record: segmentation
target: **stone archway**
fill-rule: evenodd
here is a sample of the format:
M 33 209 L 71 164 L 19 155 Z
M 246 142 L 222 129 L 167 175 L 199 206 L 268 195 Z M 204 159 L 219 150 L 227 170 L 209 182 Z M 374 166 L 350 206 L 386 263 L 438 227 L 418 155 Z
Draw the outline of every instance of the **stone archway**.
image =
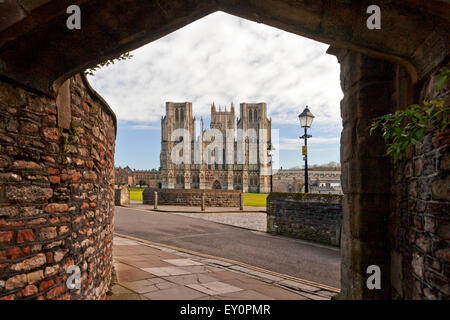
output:
M 276 5 L 272 1 L 192 0 L 149 1 L 131 0 L 116 2 L 100 0 L 89 1 L 73 0 L 71 5 L 79 5 L 83 14 L 81 30 L 69 30 L 66 26 L 66 2 L 55 0 L 45 1 L 30 1 L 22 7 L 15 2 L 3 4 L 6 8 L 1 10 L 9 14 L 0 26 L 0 60 L 8 67 L 0 69 L 3 75 L 18 82 L 50 94 L 70 76 L 82 71 L 87 67 L 149 43 L 215 11 L 221 11 L 271 26 L 341 48 L 355 50 L 364 54 L 398 63 L 405 67 L 414 83 L 444 59 L 448 40 L 445 34 L 450 8 L 438 0 L 430 0 L 415 9 L 414 0 L 400 3 L 383 1 L 339 2 L 329 0 L 293 3 L 289 0 L 279 0 Z M 387 26 L 408 25 L 402 28 L 383 28 L 375 32 L 366 28 L 367 6 L 377 4 L 390 15 L 384 15 L 383 24 Z M 41 46 L 42 43 L 59 44 L 54 46 Z M 39 47 L 39 54 L 28 48 Z M 27 61 L 26 66 L 21 61 Z M 356 28 L 356 32 L 349 32 Z
M 439 0 L 429 0 L 418 6 L 415 1 L 369 1 L 390 14 L 383 15 L 382 30 L 369 30 L 365 25 L 367 1 L 313 1 L 295 2 L 288 0 L 271 1 L 193 0 L 150 1 L 126 0 L 118 2 L 99 0 L 75 0 L 70 3 L 80 5 L 84 17 L 81 30 L 68 30 L 65 26 L 67 1 L 52 0 L 2 3 L 0 12 L 6 14 L 0 25 L 0 73 L 4 90 L 0 90 L 0 106 L 23 108 L 31 115 L 37 108 L 46 121 L 42 132 L 52 138 L 56 137 L 64 116 L 71 112 L 61 100 L 55 101 L 57 94 L 70 87 L 65 80 L 90 66 L 157 39 L 210 13 L 219 10 L 329 44 L 329 53 L 336 55 L 341 65 L 341 85 L 345 95 L 342 104 L 343 131 L 341 139 L 342 185 L 345 194 L 342 245 L 342 298 L 389 298 L 396 295 L 408 298 L 439 297 L 439 280 L 446 279 L 443 271 L 434 278 L 425 272 L 435 262 L 448 269 L 447 247 L 423 246 L 423 239 L 445 244 L 445 221 L 438 217 L 441 210 L 450 204 L 444 192 L 445 180 L 438 172 L 448 172 L 448 153 L 445 139 L 434 141 L 431 135 L 425 150 L 437 157 L 436 167 L 423 169 L 426 154 L 419 150 L 409 150 L 401 183 L 392 182 L 390 173 L 395 170 L 384 154 L 384 145 L 380 136 L 368 136 L 367 129 L 372 118 L 392 111 L 420 98 L 433 96 L 431 88 L 436 70 L 448 60 L 450 47 L 448 35 L 450 6 Z M 29 158 L 25 160 L 13 154 L 1 162 L 7 172 L 15 175 L 39 168 Z M 39 196 L 39 205 L 50 210 L 65 208 L 67 198 L 49 198 L 56 186 L 37 194 L 35 185 L 30 193 Z M 382 290 L 372 291 L 365 286 L 366 268 L 377 263 L 382 269 Z M 26 184 L 13 176 L 7 178 L 8 190 L 1 208 L 15 208 L 14 189 L 18 195 Z M 68 177 L 69 172 L 59 173 L 62 177 L 54 177 L 63 160 L 44 164 L 40 166 L 49 181 Z M 88 99 L 102 100 L 84 95 L 76 100 L 86 112 L 97 110 Z M 86 174 L 85 179 L 94 180 L 95 186 L 100 187 L 100 180 L 107 180 L 105 173 Z M 38 143 L 32 146 L 23 144 L 33 154 L 48 149 Z M 1 229 L 9 243 L 19 229 Z M 16 140 L 7 134 L 2 137 L 1 144 L 10 147 Z M 30 101 L 41 100 L 44 107 L 25 105 L 24 96 Z M 423 232 L 419 227 L 431 219 L 435 227 Z M 103 105 L 105 112 L 97 112 L 98 118 L 106 118 L 107 108 Z M 23 219 L 3 210 L 7 218 Z M 414 244 L 405 242 L 406 236 L 416 239 Z M 426 192 L 417 192 L 417 180 Z M 427 208 L 427 220 L 423 216 L 423 208 Z M 76 213 L 82 215 L 81 203 Z M 108 147 L 114 144 L 113 136 L 111 140 Z

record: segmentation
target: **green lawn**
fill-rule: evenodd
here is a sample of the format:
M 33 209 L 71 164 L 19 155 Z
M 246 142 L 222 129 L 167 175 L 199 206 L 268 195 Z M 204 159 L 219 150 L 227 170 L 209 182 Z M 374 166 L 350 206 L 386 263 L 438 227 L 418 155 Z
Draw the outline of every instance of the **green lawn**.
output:
M 244 206 L 252 206 L 265 207 L 266 205 L 266 199 L 268 195 L 269 194 L 259 193 L 244 193 Z M 144 189 L 136 188 L 129 188 L 130 194 L 130 200 L 142 201 L 142 194 Z
M 244 193 L 244 206 L 251 206 L 266 207 L 266 199 L 268 196 L 268 194 L 262 193 Z
M 142 201 L 143 199 L 142 194 L 144 189 L 138 188 L 129 188 L 130 194 L 130 200 Z

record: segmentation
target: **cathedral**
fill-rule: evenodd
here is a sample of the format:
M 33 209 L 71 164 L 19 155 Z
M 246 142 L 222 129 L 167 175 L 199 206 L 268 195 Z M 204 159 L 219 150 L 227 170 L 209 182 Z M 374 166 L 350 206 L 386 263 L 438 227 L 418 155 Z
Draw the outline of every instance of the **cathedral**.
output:
M 271 119 L 267 118 L 267 103 L 240 103 L 240 118 L 236 120 L 234 104 L 228 112 L 226 108 L 217 110 L 215 104 L 211 105 L 211 120 L 209 130 L 205 128 L 201 117 L 198 132 L 196 130 L 196 120 L 192 112 L 192 103 L 188 102 L 180 103 L 166 102 L 166 114 L 161 120 L 161 146 L 160 163 L 161 187 L 172 189 L 210 189 L 241 190 L 245 192 L 270 192 L 270 177 L 272 170 L 270 153 L 271 147 Z

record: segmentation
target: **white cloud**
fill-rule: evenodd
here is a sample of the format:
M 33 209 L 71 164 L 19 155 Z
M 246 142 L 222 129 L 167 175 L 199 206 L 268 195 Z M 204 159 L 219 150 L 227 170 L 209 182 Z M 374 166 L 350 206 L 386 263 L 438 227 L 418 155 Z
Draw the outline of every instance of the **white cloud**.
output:
M 150 125 L 133 125 L 129 126 L 131 129 L 140 130 L 159 130 L 160 128 L 156 126 Z
M 299 150 L 303 144 L 303 139 L 295 138 L 288 138 L 282 137 L 280 138 L 279 149 L 282 150 Z M 340 137 L 313 137 L 308 139 L 308 145 L 335 145 L 340 143 Z
M 97 72 L 95 76 L 88 78 L 93 86 L 109 103 L 115 112 L 119 120 L 152 123 L 159 127 L 160 117 L 165 114 L 165 101 L 192 101 L 195 115 L 209 116 L 210 104 L 213 100 L 218 105 L 229 105 L 233 101 L 237 107 L 239 102 L 267 102 L 269 115 L 275 123 L 296 123 L 298 115 L 307 104 L 316 117 L 314 123 L 335 127 L 341 124 L 339 104 L 342 94 L 339 84 L 339 66 L 335 57 L 325 54 L 328 45 L 323 44 L 261 24 L 241 19 L 221 12 L 217 12 L 134 51 L 132 59 L 114 64 Z

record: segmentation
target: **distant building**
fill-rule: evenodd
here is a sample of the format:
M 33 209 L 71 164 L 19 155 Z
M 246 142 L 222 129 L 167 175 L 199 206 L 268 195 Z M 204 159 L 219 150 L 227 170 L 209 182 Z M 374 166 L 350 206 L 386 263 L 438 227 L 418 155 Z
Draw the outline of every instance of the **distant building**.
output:
M 119 167 L 115 169 L 115 184 L 118 185 L 135 185 L 133 177 L 132 171 L 128 166 L 124 168 Z
M 151 170 L 133 170 L 133 174 L 134 184 L 137 185 L 144 185 L 155 188 L 161 188 L 161 176 L 160 171 L 153 169 Z
M 131 170 L 128 166 L 124 168 L 119 167 L 115 169 L 115 185 L 126 185 L 131 186 L 140 185 L 144 185 L 157 188 L 161 188 L 161 178 L 160 171 L 154 169 L 150 170 Z
M 342 194 L 341 181 L 341 171 L 337 170 L 321 170 L 319 171 L 309 171 L 308 175 L 311 193 L 319 193 Z M 304 192 L 304 169 L 281 169 L 274 172 L 273 178 L 273 192 Z
M 204 138 L 199 142 L 200 138 L 208 134 L 208 130 L 203 129 L 203 120 L 200 121 L 200 137 L 196 137 L 195 119 L 192 112 L 192 103 L 188 102 L 180 103 L 166 102 L 166 116 L 161 119 L 161 130 L 162 134 L 160 159 L 161 165 L 162 188 L 193 189 L 213 189 L 242 190 L 246 192 L 270 192 L 270 184 L 271 164 L 267 151 L 267 145 L 271 145 L 271 120 L 267 118 L 267 103 L 248 104 L 250 103 L 240 103 L 240 118 L 236 121 L 234 105 L 232 103 L 229 111 L 216 110 L 214 102 L 211 106 L 211 119 L 210 128 L 220 130 L 223 140 L 220 148 L 213 149 L 207 146 L 212 142 Z M 201 158 L 200 164 L 195 162 L 176 164 L 171 159 L 173 149 L 181 141 L 172 141 L 171 137 L 173 132 L 178 129 L 184 129 L 189 133 L 191 154 L 190 155 L 192 160 L 199 156 L 203 157 L 203 150 L 208 150 L 207 159 Z M 242 161 L 237 159 L 237 150 L 238 146 L 243 146 L 242 151 L 243 157 Z M 236 129 L 246 132 L 236 141 L 235 137 Z M 234 149 L 234 155 L 227 154 L 226 145 Z M 255 132 L 253 137 L 243 136 L 248 132 Z M 254 143 L 250 149 L 249 138 Z

